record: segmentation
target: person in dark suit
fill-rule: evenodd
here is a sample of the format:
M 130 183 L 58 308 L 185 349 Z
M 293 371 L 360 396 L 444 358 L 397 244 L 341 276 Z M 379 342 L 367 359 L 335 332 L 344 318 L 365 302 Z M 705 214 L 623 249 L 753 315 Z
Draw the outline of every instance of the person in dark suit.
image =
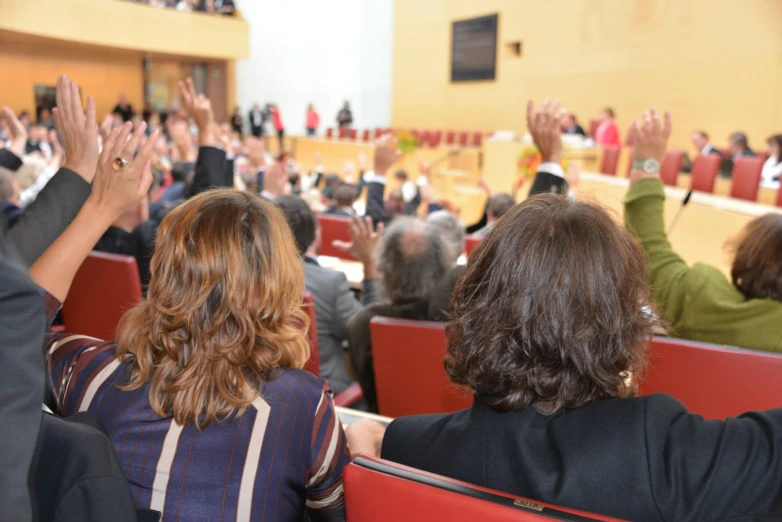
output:
M 372 357 L 370 322 L 373 317 L 379 316 L 418 320 L 426 320 L 428 311 L 427 297 L 436 284 L 443 278 L 451 267 L 449 250 L 438 229 L 412 217 L 398 216 L 389 225 L 379 244 L 377 255 L 381 294 L 387 301 L 367 306 L 353 316 L 348 323 L 348 335 L 352 365 L 370 410 L 377 411 L 377 402 Z
M 334 192 L 334 198 L 336 205 L 328 209 L 325 213 L 327 215 L 350 218 L 354 217 L 356 213 L 353 207 L 356 197 L 356 189 L 353 185 L 347 184 L 341 184 Z
M 347 326 L 349 319 L 363 307 L 379 301 L 377 273 L 373 253 L 383 227 L 376 232 L 372 231 L 371 223 L 357 218 L 351 224 L 352 243 L 336 242 L 334 246 L 350 253 L 363 263 L 364 279 L 362 286 L 361 301 L 357 300 L 350 288 L 344 273 L 321 266 L 316 256 L 320 246 L 320 235 L 315 214 L 303 200 L 295 196 L 280 196 L 274 202 L 281 209 L 293 233 L 302 261 L 305 277 L 305 288 L 312 294 L 315 306 L 318 336 L 318 344 L 320 363 L 320 375 L 329 381 L 337 395 L 349 387 L 353 381 L 347 368 L 345 344 L 350 349 L 347 336 Z
M 705 155 L 712 154 L 721 155 L 721 151 L 715 147 L 711 143 L 709 134 L 702 130 L 695 130 L 691 136 L 691 142 L 696 150 L 698 155 Z
M 738 131 L 733 133 L 729 137 L 729 148 L 732 160 L 735 160 L 744 157 L 755 157 L 755 152 L 749 147 L 747 135 L 743 132 Z
M 564 134 L 579 135 L 583 137 L 587 136 L 583 128 L 578 123 L 575 115 L 571 113 L 567 113 L 563 118 L 561 127 Z
M 264 136 L 264 127 L 269 116 L 268 112 L 261 108 L 261 106 L 256 102 L 248 114 L 248 120 L 250 127 L 252 136 L 260 138 Z
M 129 102 L 125 94 L 120 94 L 119 99 L 117 104 L 114 108 L 112 112 L 114 114 L 119 114 L 122 118 L 123 122 L 130 122 L 134 114 L 133 107 Z
M 634 521 L 687 520 L 777 520 L 782 512 L 782 409 L 744 415 L 727 421 L 709 421 L 688 412 L 677 400 L 664 394 L 636 397 L 636 377 L 644 367 L 646 345 L 658 320 L 646 279 L 644 252 L 631 235 L 598 205 L 546 193 L 529 199 L 512 209 L 476 249 L 454 292 L 445 369 L 453 383 L 472 388 L 476 403 L 469 409 L 446 415 L 427 415 L 397 419 L 388 427 L 380 456 L 408 466 L 544 502 Z M 635 148 L 650 158 L 663 155 L 671 125 L 645 122 L 643 135 L 636 136 Z M 533 125 L 545 125 L 556 117 L 553 112 L 537 112 Z

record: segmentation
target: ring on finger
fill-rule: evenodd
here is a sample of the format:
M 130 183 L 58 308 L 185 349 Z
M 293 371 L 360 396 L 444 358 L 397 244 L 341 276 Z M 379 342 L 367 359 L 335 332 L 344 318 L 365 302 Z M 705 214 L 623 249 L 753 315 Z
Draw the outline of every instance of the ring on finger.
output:
M 118 157 L 114 159 L 112 163 L 112 167 L 114 171 L 120 171 L 124 169 L 129 165 L 130 161 L 126 159 L 121 157 Z

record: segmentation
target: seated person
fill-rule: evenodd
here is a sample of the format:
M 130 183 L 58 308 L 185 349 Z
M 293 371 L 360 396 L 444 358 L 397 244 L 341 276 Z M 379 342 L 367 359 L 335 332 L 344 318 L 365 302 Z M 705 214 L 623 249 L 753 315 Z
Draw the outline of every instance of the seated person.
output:
M 572 113 L 568 113 L 563 117 L 562 128 L 564 134 L 579 135 L 583 137 L 588 137 L 582 126 L 578 124 L 576 116 Z
M 771 137 L 767 140 L 769 156 L 763 166 L 762 172 L 761 185 L 769 188 L 780 189 L 780 178 L 782 175 L 782 133 Z
M 372 350 L 369 323 L 373 317 L 378 316 L 417 320 L 426 320 L 428 311 L 427 297 L 436 284 L 447 272 L 451 266 L 448 249 L 438 230 L 417 219 L 406 216 L 399 216 L 388 226 L 379 243 L 377 255 L 380 280 L 380 294 L 388 300 L 367 306 L 353 316 L 348 323 L 348 336 L 352 366 L 371 410 L 376 412 L 377 404 L 372 363 Z
M 621 147 L 621 139 L 620 134 L 613 109 L 609 107 L 605 107 L 599 114 L 599 119 L 600 123 L 595 133 L 595 141 L 599 146 L 606 147 Z
M 782 516 L 782 408 L 723 421 L 705 421 L 701 416 L 689 413 L 676 399 L 664 394 L 636 397 L 636 378 L 644 369 L 646 344 L 657 321 L 645 275 L 644 252 L 627 231 L 598 205 L 548 194 L 530 198 L 510 211 L 479 245 L 453 295 L 454 309 L 448 328 L 446 370 L 452 382 L 471 388 L 476 399 L 472 408 L 449 414 L 414 416 L 395 420 L 385 434 L 381 456 L 404 465 L 540 501 L 633 521 L 684 520 L 771 520 Z M 659 121 L 644 134 L 662 142 Z
M 294 196 L 280 196 L 275 202 L 282 212 L 291 228 L 303 266 L 306 290 L 312 294 L 316 313 L 320 367 L 320 376 L 328 380 L 337 395 L 349 387 L 353 381 L 348 371 L 346 353 L 348 320 L 364 307 L 380 300 L 377 287 L 378 283 L 374 257 L 374 249 L 382 229 L 382 224 L 377 232 L 372 232 L 371 225 L 358 219 L 350 227 L 353 240 L 350 244 L 337 243 L 333 245 L 350 253 L 363 263 L 364 277 L 360 303 L 349 287 L 345 273 L 320 266 L 317 260 L 317 253 L 320 248 L 320 230 L 315 215 L 303 200 Z
M 449 251 L 448 256 L 449 266 L 454 267 L 465 249 L 465 225 L 453 214 L 445 210 L 438 210 L 428 215 L 426 220 L 428 224 L 438 230 L 446 245 Z
M 712 145 L 709 135 L 705 131 L 697 130 L 692 133 L 691 138 L 691 142 L 696 150 L 698 155 L 705 155 L 712 154 L 721 155 L 721 151 Z
M 492 196 L 488 201 L 486 210 L 487 218 L 487 224 L 482 228 L 474 233 L 473 235 L 479 237 L 484 237 L 492 228 L 501 216 L 516 205 L 515 199 L 509 194 L 505 193 L 501 193 Z
M 755 157 L 755 152 L 749 147 L 747 135 L 742 132 L 734 132 L 729 137 L 729 148 L 731 159 L 735 161 L 736 159 L 744 157 Z
M 782 255 L 782 214 L 769 214 L 756 218 L 747 225 L 736 243 L 730 281 L 715 267 L 698 263 L 691 267 L 673 251 L 666 234 L 663 216 L 665 193 L 658 173 L 649 174 L 642 171 L 632 171 L 630 179 L 631 185 L 625 198 L 625 221 L 645 250 L 648 260 L 648 279 L 653 291 L 653 297 L 661 306 L 662 318 L 671 325 L 673 335 L 681 338 L 769 351 L 782 351 Z M 635 145 L 633 152 L 634 160 L 641 161 L 651 158 L 663 162 L 667 143 L 649 150 Z
M 353 207 L 356 199 L 356 188 L 349 184 L 341 184 L 334 192 L 334 196 L 335 206 L 328 209 L 325 213 L 326 215 L 342 217 L 353 217 L 357 214 Z
M 328 382 L 301 370 L 310 355 L 305 333 L 309 319 L 301 309 L 304 280 L 294 242 L 284 218 L 273 204 L 246 192 L 215 190 L 200 193 L 172 211 L 161 223 L 147 299 L 129 311 L 118 328 L 118 341 L 106 342 L 77 335 L 49 335 L 45 348 L 50 380 L 62 414 L 92 410 L 109 432 L 138 506 L 163 512 L 163 521 L 262 520 L 300 520 L 307 514 L 314 520 L 344 519 L 342 471 L 349 458 L 346 440 L 354 451 L 373 451 L 377 436 L 363 444 L 352 442 L 363 427 L 350 427 L 346 436 L 338 423 Z M 143 135 L 143 125 L 129 137 L 130 127 L 113 131 L 103 149 L 89 200 L 68 228 L 29 270 L 34 281 L 56 302 L 64 301 L 75 272 L 107 227 L 145 195 L 151 181 L 143 172 L 154 142 L 150 139 L 133 161 L 116 172 L 114 158 L 132 158 Z

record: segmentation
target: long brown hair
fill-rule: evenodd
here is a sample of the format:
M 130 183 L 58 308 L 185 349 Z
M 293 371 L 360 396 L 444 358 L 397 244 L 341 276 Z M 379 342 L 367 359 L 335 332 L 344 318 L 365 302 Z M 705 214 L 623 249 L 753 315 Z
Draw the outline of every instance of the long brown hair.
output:
M 481 401 L 498 411 L 521 410 L 532 406 L 545 415 L 563 408 L 574 408 L 602 399 L 632 396 L 635 392 L 635 381 L 626 377 L 642 374 L 645 364 L 645 349 L 656 322 L 646 277 L 643 249 L 600 206 L 555 195 L 537 195 L 506 212 L 472 254 L 467 269 L 452 294 L 452 317 L 446 329 L 448 346 L 445 367 L 452 382 L 471 387 Z
M 305 334 L 309 318 L 300 310 L 304 284 L 296 247 L 288 226 L 278 209 L 258 196 L 232 190 L 213 190 L 193 198 L 170 213 L 163 221 L 158 232 L 156 249 L 151 262 L 151 277 L 146 300 L 125 315 L 118 329 L 118 356 L 130 369 L 130 380 L 122 389 L 137 389 L 149 384 L 149 401 L 154 411 L 161 416 L 172 416 L 181 425 L 195 424 L 198 428 L 239 415 L 258 396 L 263 381 L 274 378 L 274 370 L 283 367 L 301 368 L 310 356 Z
M 782 214 L 767 214 L 754 219 L 746 225 L 739 239 L 730 245 L 735 249 L 735 256 L 731 271 L 733 283 L 743 294 L 750 298 L 770 298 L 782 302 Z

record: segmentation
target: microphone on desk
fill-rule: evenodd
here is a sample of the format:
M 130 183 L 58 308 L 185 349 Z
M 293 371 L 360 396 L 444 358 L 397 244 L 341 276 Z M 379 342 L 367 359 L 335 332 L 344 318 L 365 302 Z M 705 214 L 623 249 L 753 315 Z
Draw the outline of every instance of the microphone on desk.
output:
M 684 209 L 688 204 L 690 200 L 694 190 L 689 190 L 684 199 L 680 208 L 674 217 L 668 230 L 666 235 L 670 236 L 670 235 L 678 221 L 678 220 Z

